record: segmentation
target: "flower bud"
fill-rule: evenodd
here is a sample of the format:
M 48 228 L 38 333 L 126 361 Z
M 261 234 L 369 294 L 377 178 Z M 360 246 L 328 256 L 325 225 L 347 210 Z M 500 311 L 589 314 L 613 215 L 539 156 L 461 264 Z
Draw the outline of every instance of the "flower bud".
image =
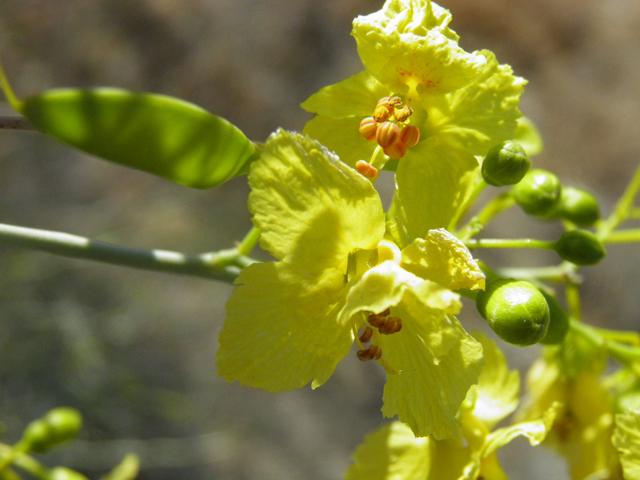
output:
M 407 149 L 414 147 L 418 142 L 420 138 L 420 131 L 418 127 L 407 125 L 400 132 L 399 141 L 402 142 Z
M 549 307 L 542 293 L 532 283 L 511 279 L 493 279 L 486 287 L 485 291 L 480 291 L 475 302 L 479 312 L 487 321 L 496 334 L 503 340 L 508 343 L 520 346 L 534 345 L 545 337 L 549 325 L 550 317 Z
M 367 117 L 362 120 L 360 124 L 359 131 L 364 138 L 369 141 L 373 140 L 376 136 L 376 132 L 378 127 L 377 123 L 373 117 Z
M 553 212 L 558 203 L 561 192 L 561 184 L 558 178 L 553 174 L 547 171 L 536 169 L 528 172 L 519 183 L 514 186 L 512 190 L 512 194 L 517 204 L 528 214 L 536 216 L 548 216 Z
M 392 145 L 397 141 L 399 134 L 399 127 L 395 123 L 389 122 L 382 122 L 378 127 L 376 133 L 376 139 L 378 143 L 383 149 L 388 147 Z
M 518 143 L 511 141 L 506 141 L 492 147 L 485 157 L 482 166 L 482 174 L 485 181 L 490 185 L 497 186 L 514 185 L 521 181 L 529 169 L 531 163 L 525 151 Z
M 78 411 L 74 409 L 66 407 L 60 407 L 52 410 L 42 417 L 31 422 L 24 431 L 22 441 L 27 447 L 28 451 L 39 453 L 43 452 L 58 444 L 72 439 L 76 437 L 80 430 L 82 425 L 82 419 Z
M 600 240 L 593 234 L 587 230 L 578 229 L 565 232 L 555 244 L 555 250 L 562 259 L 573 263 L 577 265 L 585 266 L 597 264 L 606 256 L 606 251 L 604 246 Z
M 588 227 L 593 225 L 600 217 L 600 213 L 598 201 L 592 194 L 583 189 L 572 187 L 563 187 L 556 213 L 559 216 L 570 221 L 580 227 Z
M 549 327 L 545 336 L 540 342 L 542 344 L 549 345 L 562 343 L 570 328 L 568 313 L 565 311 L 554 297 L 543 291 L 541 291 L 549 307 L 550 317 Z

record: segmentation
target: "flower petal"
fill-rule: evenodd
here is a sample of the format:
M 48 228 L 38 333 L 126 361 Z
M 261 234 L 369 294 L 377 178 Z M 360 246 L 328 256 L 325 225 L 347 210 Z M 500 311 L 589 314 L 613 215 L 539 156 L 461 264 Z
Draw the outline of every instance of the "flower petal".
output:
M 409 424 L 416 436 L 433 435 L 435 439 L 455 438 L 459 433 L 456 415 L 470 387 L 477 382 L 482 364 L 482 346 L 464 331 L 456 319 L 451 317 L 446 318 L 448 328 L 440 327 L 441 335 L 445 336 L 442 343 L 450 346 L 446 354 L 432 357 L 428 343 L 430 326 L 429 312 L 417 315 L 421 309 L 415 301 L 414 305 L 407 305 L 407 311 L 402 315 L 403 327 L 399 333 L 380 338 L 379 344 L 385 358 L 393 368 L 401 373 L 394 375 L 388 375 L 383 397 L 384 405 L 382 411 L 386 418 L 397 414 L 400 420 Z M 431 312 L 431 317 L 437 313 Z
M 396 177 L 397 190 L 394 202 L 398 223 L 404 235 L 402 248 L 417 238 L 425 238 L 430 229 L 447 228 L 459 208 L 464 204 L 475 184 L 479 165 L 477 159 L 471 155 L 462 151 L 450 148 L 440 143 L 426 141 L 420 143 L 408 152 L 406 156 L 399 162 Z
M 433 435 L 437 439 L 452 438 L 458 435 L 458 424 L 455 418 L 461 403 L 471 385 L 477 382 L 482 362 L 482 346 L 468 335 L 452 315 L 460 311 L 461 303 L 457 294 L 430 281 L 421 279 L 403 269 L 393 261 L 386 261 L 366 272 L 350 289 L 345 304 L 339 316 L 341 323 L 351 322 L 354 315 L 363 311 L 380 312 L 390 307 L 390 315 L 402 319 L 402 329 L 390 335 L 376 335 L 375 340 L 382 351 L 382 361 L 392 373 L 388 374 L 383 399 L 383 414 L 387 417 L 398 415 L 400 420 L 409 424 L 417 436 Z
M 500 142 L 514 138 L 517 126 L 517 120 L 522 114 L 518 108 L 520 96 L 524 90 L 524 86 L 527 82 L 522 78 L 514 76 L 511 67 L 507 65 L 500 65 L 491 51 L 484 50 L 477 53 L 487 59 L 486 63 L 468 85 L 443 97 L 433 99 L 431 103 L 424 106 L 428 112 L 428 118 L 421 132 L 424 137 L 435 136 L 450 146 L 467 151 L 475 155 L 484 156 L 491 147 Z
M 444 229 L 429 230 L 426 239 L 419 238 L 414 241 L 402 251 L 402 267 L 422 278 L 431 280 L 446 288 L 456 290 L 461 288 L 484 289 L 485 283 L 485 277 L 478 265 L 467 248 L 461 241 Z
M 624 474 L 624 478 L 630 480 L 640 480 L 640 412 L 634 411 L 627 411 L 622 414 L 616 415 L 616 425 L 615 433 L 613 437 L 613 444 L 619 452 Z
M 317 273 L 327 268 L 346 268 L 347 255 L 357 249 L 374 249 L 384 234 L 384 214 L 379 196 L 369 181 L 346 165 L 319 143 L 303 135 L 278 130 L 268 140 L 259 160 L 253 163 L 249 179 L 252 191 L 249 197 L 249 209 L 254 215 L 254 224 L 262 230 L 261 245 L 275 257 L 296 264 L 299 269 Z
M 335 84 L 325 87 L 308 98 L 301 106 L 307 111 L 336 119 L 357 116 L 359 122 L 362 118 L 372 116 L 374 109 L 380 99 L 393 93 L 390 89 L 379 82 L 365 70 Z
M 475 418 L 483 423 L 487 430 L 492 430 L 498 423 L 515 410 L 518 405 L 519 388 L 520 388 L 519 374 L 517 370 L 509 371 L 505 356 L 495 343 L 480 332 L 473 335 L 483 345 L 483 355 L 485 362 L 478 380 L 478 384 L 472 387 L 473 394 L 467 396 L 475 398 L 471 413 Z
M 305 124 L 303 132 L 313 138 L 316 139 L 337 155 L 341 161 L 354 168 L 356 162 L 361 159 L 368 161 L 372 156 L 377 145 L 375 141 L 366 141 L 359 132 L 360 118 L 353 117 L 338 119 L 325 116 L 316 116 Z
M 466 466 L 471 461 L 469 449 L 464 447 L 460 441 L 453 441 L 449 440 L 437 441 L 432 438 L 416 438 L 408 426 L 396 421 L 383 427 L 366 437 L 363 444 L 358 447 L 352 456 L 354 463 L 346 473 L 345 480 L 457 480 L 461 478 Z
M 397 94 L 406 94 L 415 101 L 420 101 L 418 97 L 425 95 L 441 94 L 453 91 L 471 82 L 486 60 L 482 55 L 466 52 L 457 45 L 458 37 L 446 26 L 451 16 L 443 9 L 437 8 L 428 0 L 388 0 L 381 10 L 370 15 L 357 17 L 354 21 L 352 34 L 356 39 L 360 56 L 366 70 L 383 84 L 389 86 Z
M 239 286 L 235 289 L 227 305 L 227 318 L 219 338 L 220 347 L 217 356 L 218 373 L 228 381 L 237 380 L 243 385 L 261 388 L 272 392 L 299 388 L 313 380 L 313 387 L 321 385 L 330 377 L 339 361 L 347 354 L 353 342 L 352 326 L 337 323 L 337 315 L 344 298 L 344 275 L 336 270 L 328 270 L 320 276 L 302 275 L 287 264 L 270 262 L 262 264 L 253 264 L 243 270 L 236 282 Z

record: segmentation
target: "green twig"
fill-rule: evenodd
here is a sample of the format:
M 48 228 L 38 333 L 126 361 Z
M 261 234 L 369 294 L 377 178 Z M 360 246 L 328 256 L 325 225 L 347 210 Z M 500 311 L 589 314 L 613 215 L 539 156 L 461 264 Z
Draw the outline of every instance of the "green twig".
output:
M 604 242 L 606 242 L 611 233 L 623 222 L 628 219 L 632 211 L 635 198 L 640 188 L 640 164 L 634 174 L 624 193 L 620 199 L 611 215 L 604 221 L 600 223 L 598 227 L 597 236 Z
M 610 232 L 607 236 L 602 239 L 603 243 L 629 243 L 640 242 L 640 227 L 635 229 L 631 229 L 619 230 Z
M 578 274 L 578 270 L 576 266 L 568 262 L 564 262 L 558 265 L 541 267 L 527 267 L 499 268 L 497 271 L 501 277 L 522 279 L 538 281 L 544 281 L 563 284 L 570 282 L 577 284 L 582 283 L 582 277 Z
M 467 247 L 471 249 L 478 248 L 532 248 L 552 250 L 555 248 L 555 242 L 545 241 L 530 239 L 471 239 L 464 242 Z
M 254 226 L 247 234 L 239 245 L 237 246 L 237 250 L 240 255 L 248 255 L 253 249 L 256 245 L 259 239 L 261 234 L 261 230 Z
M 187 254 L 170 251 L 127 247 L 60 232 L 51 231 L 0 224 L 0 244 L 19 246 L 69 257 L 90 260 L 142 269 L 202 277 L 232 283 L 239 274 L 240 270 L 256 261 L 239 253 L 237 248 L 202 254 Z
M 478 196 L 488 185 L 482 177 L 476 184 L 473 189 L 469 196 L 466 200 L 464 204 L 459 207 L 451 221 L 448 227 L 448 231 L 453 231 L 460 219 L 466 212 L 470 207 Z
M 461 230 L 461 235 L 459 236 L 463 241 L 468 240 L 482 231 L 489 222 L 499 214 L 515 205 L 515 201 L 509 192 L 506 192 L 492 199 L 489 203 L 486 204 L 478 214 L 473 216 L 465 226 Z

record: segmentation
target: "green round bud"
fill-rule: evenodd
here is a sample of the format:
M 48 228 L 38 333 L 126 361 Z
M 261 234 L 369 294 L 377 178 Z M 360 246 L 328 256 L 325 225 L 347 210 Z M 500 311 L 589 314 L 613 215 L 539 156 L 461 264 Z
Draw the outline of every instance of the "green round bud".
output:
M 74 439 L 79 433 L 82 427 L 82 417 L 79 411 L 75 409 L 67 407 L 58 407 L 48 412 L 42 419 L 46 422 L 50 429 L 52 442 L 54 444 Z
M 532 283 L 511 279 L 502 279 L 498 278 L 489 282 L 485 290 L 479 293 L 476 300 L 476 305 L 479 312 L 488 322 L 493 331 L 505 342 L 519 346 L 528 346 L 539 342 L 546 335 L 550 319 L 549 307 L 542 293 Z
M 524 149 L 518 143 L 511 141 L 506 141 L 492 147 L 484 158 L 482 165 L 482 174 L 485 181 L 490 185 L 497 186 L 514 185 L 520 182 L 530 168 L 531 163 Z
M 48 470 L 46 476 L 46 480 L 87 480 L 87 477 L 83 475 L 78 472 L 73 470 L 66 467 L 55 467 Z
M 604 246 L 600 240 L 593 234 L 586 230 L 577 229 L 565 232 L 555 244 L 555 250 L 562 259 L 573 263 L 577 265 L 585 266 L 597 264 L 606 256 L 606 251 Z
M 550 172 L 538 169 L 535 169 L 528 172 L 520 182 L 512 188 L 512 194 L 517 204 L 528 214 L 536 216 L 547 216 L 553 213 L 559 201 L 562 187 L 558 178 Z
M 561 306 L 555 298 L 543 291 L 541 291 L 549 307 L 550 317 L 549 327 L 546 334 L 540 343 L 547 345 L 558 344 L 562 342 L 566 336 L 570 327 L 568 314 Z
M 588 227 L 593 225 L 600 217 L 600 213 L 598 200 L 590 193 L 585 190 L 574 187 L 563 187 L 556 212 L 560 217 L 564 218 L 581 227 Z
M 21 443 L 25 445 L 27 452 L 44 453 L 51 445 L 51 430 L 48 424 L 42 419 L 37 419 L 28 424 L 23 433 Z

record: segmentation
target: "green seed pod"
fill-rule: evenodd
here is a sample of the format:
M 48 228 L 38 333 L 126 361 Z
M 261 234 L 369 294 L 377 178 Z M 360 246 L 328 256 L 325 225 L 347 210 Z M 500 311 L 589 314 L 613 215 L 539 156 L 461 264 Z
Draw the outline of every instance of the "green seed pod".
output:
M 570 326 L 569 322 L 569 318 L 567 313 L 553 296 L 541 291 L 549 307 L 550 317 L 549 327 L 545 336 L 540 342 L 542 344 L 549 345 L 561 343 L 567 335 Z
M 583 189 L 572 187 L 563 187 L 556 213 L 557 215 L 570 221 L 580 227 L 588 227 L 593 225 L 600 217 L 600 213 L 598 201 L 592 194 Z
M 520 182 L 512 188 L 512 194 L 516 202 L 527 214 L 544 217 L 550 215 L 556 207 L 559 201 L 561 193 L 561 184 L 558 178 L 550 172 L 538 169 L 535 169 L 528 172 Z
M 48 412 L 43 418 L 49 427 L 51 432 L 52 443 L 55 444 L 74 439 L 79 433 L 82 427 L 82 418 L 80 412 L 75 409 L 67 407 L 58 407 Z
M 543 295 L 535 286 L 528 282 L 511 279 L 498 279 L 490 281 L 485 290 L 478 294 L 476 304 L 478 311 L 487 321 L 496 334 L 505 342 L 519 346 L 528 346 L 539 342 L 546 335 L 550 319 L 549 307 Z
M 597 264 L 606 256 L 606 251 L 604 246 L 596 236 L 587 230 L 578 229 L 565 232 L 555 244 L 555 250 L 562 259 L 573 263 L 577 265 L 585 266 Z
M 490 185 L 497 186 L 514 185 L 520 182 L 530 168 L 531 163 L 524 149 L 518 143 L 511 141 L 506 141 L 492 147 L 486 155 L 482 164 L 482 174 L 485 181 Z
M 146 93 L 136 93 L 114 88 L 97 88 L 92 90 L 69 89 L 50 90 L 22 101 L 13 98 L 12 106 L 43 132 L 62 142 L 88 153 L 124 166 L 141 170 L 189 187 L 204 189 L 215 187 L 242 173 L 255 151 L 253 144 L 240 130 L 223 118 L 216 116 L 193 104 L 168 96 Z

